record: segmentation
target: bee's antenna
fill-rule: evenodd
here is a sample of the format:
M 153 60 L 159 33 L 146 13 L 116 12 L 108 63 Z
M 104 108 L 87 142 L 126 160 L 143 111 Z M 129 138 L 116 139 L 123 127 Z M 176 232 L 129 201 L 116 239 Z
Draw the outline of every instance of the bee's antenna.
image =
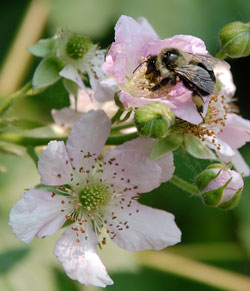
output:
M 146 62 L 148 61 L 146 60 L 142 62 L 135 68 L 135 71 L 134 69 L 133 74 Z

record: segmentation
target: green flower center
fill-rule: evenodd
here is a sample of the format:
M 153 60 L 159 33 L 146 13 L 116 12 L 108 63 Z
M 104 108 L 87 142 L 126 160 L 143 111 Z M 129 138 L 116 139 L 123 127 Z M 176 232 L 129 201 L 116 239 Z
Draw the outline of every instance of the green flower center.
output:
M 68 41 L 66 45 L 66 52 L 68 56 L 75 60 L 78 60 L 82 58 L 88 51 L 91 45 L 91 41 L 88 39 L 81 36 L 74 35 L 76 36 L 72 36 Z
M 107 205 L 110 199 L 110 193 L 108 189 L 108 187 L 103 184 L 99 183 L 100 184 L 91 184 L 87 186 L 82 190 L 79 193 L 79 201 L 82 205 L 82 207 L 91 210 L 96 210 L 101 206 Z

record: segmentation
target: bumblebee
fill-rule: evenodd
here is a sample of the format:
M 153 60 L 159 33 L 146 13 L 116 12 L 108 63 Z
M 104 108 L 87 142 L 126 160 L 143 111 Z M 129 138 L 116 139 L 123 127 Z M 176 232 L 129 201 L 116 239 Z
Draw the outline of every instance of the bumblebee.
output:
M 208 55 L 198 55 L 187 53 L 175 48 L 165 48 L 157 55 L 148 57 L 145 61 L 147 66 L 146 69 L 146 78 L 155 84 L 151 89 L 153 92 L 158 90 L 163 86 L 170 85 L 174 85 L 181 80 L 186 88 L 192 91 L 192 99 L 200 115 L 203 113 L 203 106 L 204 104 L 203 97 L 207 97 L 215 92 L 215 88 L 216 78 L 213 69 L 218 66 L 228 69 L 230 68 L 226 62 Z

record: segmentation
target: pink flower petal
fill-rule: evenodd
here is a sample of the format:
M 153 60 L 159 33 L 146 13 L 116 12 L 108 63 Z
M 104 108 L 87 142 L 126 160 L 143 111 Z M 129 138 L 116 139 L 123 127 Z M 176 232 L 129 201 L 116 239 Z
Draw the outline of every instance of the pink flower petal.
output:
M 142 154 L 146 157 L 149 157 L 149 155 L 152 149 L 155 140 L 148 138 L 139 137 L 131 141 L 125 143 L 119 146 L 112 150 L 112 153 L 118 152 L 117 153 L 124 151 L 133 153 L 138 153 Z M 173 175 L 175 168 L 174 164 L 173 163 L 173 153 L 171 152 L 153 161 L 161 168 L 161 175 L 160 182 L 162 183 L 167 181 L 171 179 Z
M 149 44 L 147 49 L 146 52 L 146 56 L 149 55 L 157 55 L 162 49 L 167 48 L 175 48 L 189 53 L 201 55 L 205 55 L 208 53 L 205 46 L 204 42 L 200 39 L 191 35 L 175 35 L 175 36 L 161 40 L 156 41 L 153 43 Z
M 137 251 L 151 249 L 159 250 L 177 243 L 180 242 L 181 237 L 181 233 L 174 220 L 174 216 L 166 211 L 154 209 L 140 204 L 136 201 L 132 200 L 130 207 L 125 207 L 128 202 L 125 198 L 124 205 L 125 205 L 123 211 L 119 206 L 115 210 L 110 209 L 110 211 L 114 212 L 115 218 L 112 214 L 107 221 L 107 226 L 110 236 L 116 244 L 120 247 L 130 251 Z
M 82 167 L 87 168 L 91 167 L 95 163 L 94 161 L 99 155 L 109 135 L 111 126 L 111 122 L 103 110 L 98 110 L 96 111 L 92 110 L 87 113 L 82 115 L 81 119 L 79 121 L 73 128 L 70 134 L 66 145 L 67 151 L 70 157 L 71 163 L 77 170 Z
M 141 57 L 145 55 L 145 51 L 149 43 L 158 39 L 154 32 L 144 25 L 142 25 L 132 18 L 124 15 L 122 15 L 119 19 L 115 27 L 115 43 L 112 44 L 111 48 L 108 53 L 112 58 L 113 63 L 112 74 L 117 80 L 121 84 L 125 83 L 126 74 L 129 77 L 140 62 Z M 110 65 L 110 59 L 109 62 Z
M 120 100 L 126 108 L 127 107 L 142 107 L 153 102 L 161 102 L 165 104 L 171 108 L 171 109 L 176 107 L 173 103 L 165 99 L 156 98 L 154 99 L 147 98 L 141 97 L 134 97 L 127 92 L 126 91 L 122 91 L 118 94 Z
M 127 190 L 129 194 L 143 193 L 148 192 L 156 188 L 160 185 L 161 173 L 161 168 L 155 162 L 150 160 L 144 155 L 136 152 L 111 150 L 105 155 L 104 159 L 103 174 L 102 178 L 112 184 L 116 185 L 122 192 Z
M 53 197 L 52 193 L 43 191 L 36 189 L 30 189 L 22 195 L 21 199 L 14 205 L 10 213 L 9 223 L 15 235 L 23 241 L 23 242 L 28 243 L 32 240 L 35 235 L 39 237 L 50 236 L 54 235 L 61 227 L 64 223 L 66 219 L 65 218 L 66 212 L 61 212 L 62 209 L 64 209 L 61 203 L 62 200 L 66 200 L 64 197 L 57 195 Z
M 140 24 L 151 33 L 151 35 L 155 37 L 155 39 L 158 39 L 159 38 L 158 35 L 154 29 L 145 17 L 138 17 L 136 21 Z
M 85 89 L 85 86 L 79 74 L 78 73 L 76 68 L 71 65 L 67 64 L 59 73 L 59 75 L 76 83 L 80 88 Z
M 72 230 L 72 227 L 76 227 L 75 223 L 72 226 L 68 227 L 62 236 L 58 241 L 55 248 L 54 252 L 58 260 L 62 263 L 66 273 L 71 279 L 76 280 L 83 284 L 87 285 L 93 285 L 101 287 L 105 287 L 113 284 L 113 282 L 108 275 L 106 271 L 105 267 L 101 261 L 97 252 L 97 243 L 98 243 L 96 234 L 93 231 L 91 225 L 88 226 L 86 230 L 86 234 L 82 234 L 80 231 L 76 237 L 76 232 Z M 77 238 L 80 242 L 75 242 Z M 87 234 L 87 239 L 85 238 Z
M 42 153 L 38 163 L 38 171 L 41 177 L 41 183 L 47 185 L 55 185 L 53 186 L 59 185 L 68 184 L 70 180 L 70 173 L 73 172 L 69 162 L 69 158 L 63 141 L 51 141 L 46 148 Z
M 234 149 L 236 149 L 242 147 L 245 143 L 250 141 L 250 121 L 243 118 L 235 114 L 227 114 L 226 126 L 223 128 L 223 132 L 218 135 L 218 137 L 227 143 Z

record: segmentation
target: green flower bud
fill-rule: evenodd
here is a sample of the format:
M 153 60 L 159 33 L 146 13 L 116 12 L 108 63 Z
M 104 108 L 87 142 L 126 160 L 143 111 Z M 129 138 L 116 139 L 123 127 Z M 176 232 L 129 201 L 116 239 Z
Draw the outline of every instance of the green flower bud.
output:
M 218 164 L 211 165 L 197 176 L 195 182 L 200 191 L 201 197 L 205 205 L 214 207 L 218 207 L 224 210 L 228 210 L 234 208 L 238 203 L 244 185 L 242 177 L 238 172 L 229 169 L 226 165 Z
M 139 132 L 144 136 L 154 138 L 158 138 L 158 139 L 166 137 L 169 133 L 171 126 L 174 124 L 175 118 L 174 114 L 170 110 L 168 106 L 162 103 L 158 102 L 154 102 L 142 107 L 137 109 L 134 116 L 135 124 Z
M 225 26 L 224 26 L 220 32 L 219 37 L 221 44 L 221 50 L 217 56 L 218 57 L 223 58 L 227 56 L 234 58 L 245 57 L 249 55 L 250 53 L 250 22 L 248 23 L 244 23 L 236 21 Z

